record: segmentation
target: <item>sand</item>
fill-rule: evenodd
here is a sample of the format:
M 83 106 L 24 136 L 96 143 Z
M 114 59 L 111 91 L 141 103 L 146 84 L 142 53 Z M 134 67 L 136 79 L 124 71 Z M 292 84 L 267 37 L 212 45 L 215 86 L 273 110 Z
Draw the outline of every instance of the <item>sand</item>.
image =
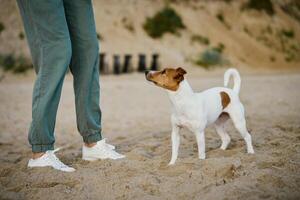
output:
M 198 34 L 209 38 L 211 47 L 221 43 L 225 45 L 224 56 L 230 60 L 232 66 L 237 66 L 242 73 L 241 100 L 245 104 L 248 127 L 253 137 L 255 155 L 248 155 L 243 141 L 230 122 L 227 128 L 233 139 L 227 151 L 219 150 L 221 141 L 211 126 L 206 131 L 207 160 L 198 160 L 196 142 L 193 134 L 185 130 L 181 134 L 181 144 L 178 159 L 175 166 L 167 167 L 171 155 L 170 134 L 170 104 L 164 91 L 147 83 L 142 74 L 134 74 L 118 76 L 101 76 L 101 105 L 103 113 L 103 134 L 109 142 L 117 146 L 118 151 L 125 154 L 127 158 L 122 160 L 89 162 L 81 161 L 81 150 L 82 140 L 76 129 L 76 124 L 72 78 L 69 74 L 66 78 L 56 123 L 56 147 L 64 147 L 57 154 L 61 160 L 77 169 L 75 173 L 62 173 L 49 168 L 37 169 L 28 169 L 26 165 L 31 154 L 30 147 L 27 141 L 27 134 L 31 117 L 31 96 L 34 78 L 33 72 L 29 71 L 24 75 L 0 74 L 0 199 L 173 199 L 300 199 L 300 91 L 299 55 L 292 63 L 285 60 L 285 53 L 278 49 L 278 38 L 275 33 L 267 35 L 270 46 L 259 39 L 268 26 L 277 32 L 283 29 L 294 30 L 295 37 L 288 42 L 299 45 L 300 37 L 300 27 L 297 21 L 275 6 L 276 15 L 271 17 L 261 12 L 240 10 L 243 1 L 233 1 L 229 4 L 222 1 L 172 1 L 171 5 L 181 16 L 186 26 L 185 30 L 180 31 L 180 36 L 166 34 L 160 39 L 153 39 L 147 36 L 142 26 L 146 18 L 152 16 L 164 6 L 164 1 L 158 0 L 145 1 L 129 0 L 94 0 L 94 7 L 97 32 L 103 37 L 100 43 L 101 51 L 107 53 L 108 63 L 112 64 L 112 55 L 129 53 L 133 54 L 133 64 L 136 65 L 138 53 L 152 54 L 157 51 L 161 56 L 159 60 L 162 66 L 184 66 L 188 72 L 188 80 L 196 91 L 222 85 L 224 69 L 208 71 L 194 67 L 194 59 L 209 46 L 191 43 L 191 37 Z M 0 21 L 6 27 L 0 36 L 0 54 L 30 57 L 27 41 L 18 37 L 24 31 L 15 2 L 10 0 L 0 0 L 1 8 Z M 215 17 L 219 13 L 223 13 L 225 20 L 232 28 L 228 28 Z M 132 26 L 134 30 L 130 31 L 126 25 Z M 245 27 L 251 31 L 245 33 Z
M 82 140 L 76 130 L 75 114 L 71 75 L 66 77 L 57 118 L 56 135 L 56 147 L 64 147 L 57 154 L 61 160 L 77 169 L 75 173 L 64 173 L 47 168 L 29 169 L 25 166 L 31 154 L 27 139 L 27 134 L 31 113 L 31 95 L 34 77 L 32 70 L 25 75 L 16 76 L 7 73 L 0 83 L 0 199 L 300 199 L 300 109 L 299 98 L 300 73 L 263 74 L 251 73 L 242 73 L 241 99 L 245 106 L 248 126 L 253 138 L 254 148 L 257 154 L 247 155 L 244 142 L 230 122 L 227 129 L 232 138 L 229 148 L 225 151 L 219 149 L 221 142 L 212 126 L 206 129 L 207 160 L 197 160 L 197 150 L 194 135 L 186 130 L 182 131 L 179 158 L 173 167 L 167 166 L 171 155 L 170 136 L 170 105 L 165 92 L 147 83 L 142 74 L 101 77 L 101 102 L 103 113 L 103 133 L 109 142 L 116 145 L 118 151 L 127 155 L 126 159 L 115 161 L 110 160 L 91 162 L 81 161 L 81 150 Z M 189 73 L 187 77 L 193 88 L 198 91 L 215 86 L 222 85 L 223 80 L 222 75 L 224 68 L 213 72 Z

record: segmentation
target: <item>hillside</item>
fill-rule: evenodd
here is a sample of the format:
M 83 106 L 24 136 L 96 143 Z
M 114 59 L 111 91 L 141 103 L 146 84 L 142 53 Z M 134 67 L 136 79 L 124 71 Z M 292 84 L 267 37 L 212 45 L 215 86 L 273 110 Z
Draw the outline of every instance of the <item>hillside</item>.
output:
M 180 1 L 169 1 L 168 6 L 174 9 L 182 19 L 185 27 L 176 34 L 167 33 L 160 38 L 151 38 L 142 27 L 147 17 L 151 17 L 166 6 L 166 1 L 158 0 L 146 0 L 142 1 L 134 0 L 94 0 L 94 6 L 97 28 L 100 39 L 101 52 L 107 52 L 110 64 L 112 55 L 130 53 L 134 56 L 134 65 L 139 53 L 151 54 L 156 52 L 160 54 L 160 63 L 165 66 L 196 66 L 195 61 L 202 51 L 222 45 L 224 57 L 229 61 L 230 65 L 249 68 L 291 68 L 298 67 L 300 63 L 300 23 L 292 13 L 288 13 L 282 9 L 291 6 L 288 1 L 273 1 L 274 14 L 271 15 L 264 11 L 244 8 L 247 1 L 207 1 L 203 0 L 195 1 L 190 0 Z M 29 57 L 28 49 L 24 37 L 22 25 L 15 1 L 7 0 L 0 0 L 1 9 L 0 22 L 4 26 L 4 30 L 0 33 L 0 56 L 12 54 L 18 56 L 22 55 Z M 203 43 L 203 38 L 210 44 Z

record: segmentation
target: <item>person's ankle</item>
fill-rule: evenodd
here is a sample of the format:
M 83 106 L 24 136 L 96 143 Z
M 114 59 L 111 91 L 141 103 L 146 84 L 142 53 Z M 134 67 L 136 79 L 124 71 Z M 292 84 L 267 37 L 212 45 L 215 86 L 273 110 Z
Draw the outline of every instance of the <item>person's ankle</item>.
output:
M 32 155 L 32 159 L 37 159 L 41 157 L 46 153 L 44 152 L 33 152 Z
M 84 143 L 85 146 L 89 148 L 95 147 L 94 146 L 98 143 Z

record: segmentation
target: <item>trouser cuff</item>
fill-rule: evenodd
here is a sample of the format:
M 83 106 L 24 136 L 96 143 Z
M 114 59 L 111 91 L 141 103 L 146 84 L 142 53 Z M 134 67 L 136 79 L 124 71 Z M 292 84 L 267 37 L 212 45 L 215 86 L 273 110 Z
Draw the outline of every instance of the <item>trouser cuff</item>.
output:
M 94 133 L 87 136 L 83 136 L 83 139 L 84 143 L 94 143 L 100 141 L 102 138 L 101 133 L 99 132 L 95 133 Z
M 53 144 L 45 145 L 38 145 L 34 144 L 36 145 L 32 145 L 32 152 L 38 153 L 39 152 L 45 152 L 49 150 L 54 150 L 54 146 Z

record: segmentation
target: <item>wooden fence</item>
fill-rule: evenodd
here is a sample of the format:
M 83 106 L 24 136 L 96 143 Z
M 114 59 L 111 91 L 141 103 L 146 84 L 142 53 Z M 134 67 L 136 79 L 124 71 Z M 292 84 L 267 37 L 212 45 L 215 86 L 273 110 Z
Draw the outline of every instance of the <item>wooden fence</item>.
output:
M 143 72 L 146 70 L 159 70 L 160 66 L 159 61 L 159 54 L 155 53 L 151 55 L 151 61 L 148 65 L 147 63 L 147 59 L 146 54 L 140 54 L 138 55 L 138 59 L 136 65 L 134 65 L 133 60 L 133 56 L 130 54 L 126 54 L 123 56 L 117 55 L 119 54 L 114 54 L 112 57 L 112 62 L 110 65 L 108 61 L 107 62 L 107 57 L 106 53 L 100 53 L 99 56 L 100 59 L 99 64 L 99 72 L 102 74 L 113 74 L 118 75 L 124 73 L 130 73 L 135 71 L 144 73 Z M 122 58 L 122 63 L 121 61 Z

